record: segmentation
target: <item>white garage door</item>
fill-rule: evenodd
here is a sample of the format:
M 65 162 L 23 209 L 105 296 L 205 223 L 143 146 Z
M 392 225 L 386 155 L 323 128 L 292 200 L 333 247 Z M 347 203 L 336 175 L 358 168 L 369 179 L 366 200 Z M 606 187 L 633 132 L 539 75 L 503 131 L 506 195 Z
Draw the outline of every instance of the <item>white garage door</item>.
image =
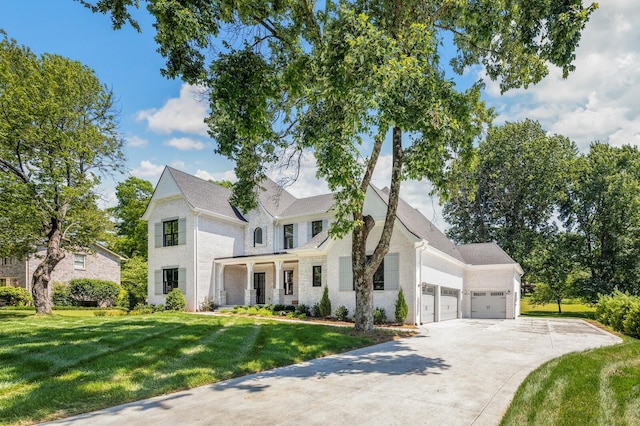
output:
M 441 288 L 440 309 L 440 320 L 447 320 L 454 319 L 458 318 L 458 291 L 453 289 Z
M 434 322 L 435 318 L 435 287 L 422 283 L 422 306 L 421 319 L 422 323 L 429 323 Z
M 506 296 L 504 291 L 475 291 L 471 293 L 471 318 L 500 319 L 506 318 Z

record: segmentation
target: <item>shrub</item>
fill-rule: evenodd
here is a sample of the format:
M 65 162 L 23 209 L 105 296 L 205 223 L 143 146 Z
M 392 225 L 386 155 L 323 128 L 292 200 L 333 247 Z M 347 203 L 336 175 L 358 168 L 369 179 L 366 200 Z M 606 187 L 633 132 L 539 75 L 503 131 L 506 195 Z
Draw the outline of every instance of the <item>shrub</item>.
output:
M 4 304 L 12 306 L 24 306 L 32 302 L 32 296 L 25 288 L 19 287 L 4 286 L 0 288 L 0 304 Z
M 376 307 L 374 311 L 374 315 L 373 316 L 374 320 L 374 324 L 383 324 L 387 322 L 387 319 L 385 309 L 383 308 Z
M 331 304 L 328 293 L 328 287 L 326 286 L 325 285 L 322 297 L 319 304 L 319 311 L 320 317 L 326 317 L 330 316 L 332 311 L 331 306 Z
M 163 312 L 167 310 L 165 304 L 154 304 L 156 305 L 151 305 L 151 307 L 153 311 L 153 313 L 159 312 Z
M 408 306 L 405 299 L 402 288 L 400 288 L 395 306 L 395 319 L 396 323 L 404 324 L 408 314 Z
M 347 321 L 348 317 L 348 308 L 347 308 L 343 305 L 336 308 L 335 313 L 336 318 L 341 321 Z
M 128 307 L 132 308 L 141 303 L 147 303 L 147 278 L 148 274 L 147 261 L 143 258 L 139 256 L 135 256 L 123 262 L 121 269 L 121 284 L 123 288 L 127 290 L 128 303 Z
M 201 302 L 200 306 L 200 310 L 206 312 L 212 312 L 216 310 L 219 306 L 211 296 L 206 296 L 204 300 Z
M 311 309 L 312 316 L 316 317 L 320 317 L 321 316 L 320 311 L 320 307 L 319 303 L 315 303 Z
M 303 313 L 301 313 L 297 315 L 297 318 L 301 320 L 305 320 L 307 318 L 307 314 Z
M 166 309 L 170 311 L 184 311 L 186 307 L 186 300 L 181 290 L 177 288 L 175 288 L 169 292 L 166 297 Z
M 310 309 L 307 305 L 303 304 L 299 304 L 295 312 L 298 315 L 305 314 L 305 316 L 310 316 L 311 314 Z
M 69 287 L 65 283 L 55 282 L 53 284 L 53 293 L 52 300 L 54 306 L 73 306 L 75 301 L 71 296 L 69 291 Z
M 640 338 L 640 298 L 632 301 L 629 309 L 627 313 L 626 317 L 623 322 L 624 332 L 626 335 L 637 338 Z
M 609 326 L 617 331 L 624 332 L 624 322 L 628 312 L 634 302 L 640 300 L 639 298 L 616 290 L 610 295 L 601 296 L 596 307 L 596 316 L 597 320 L 604 324 Z
M 93 304 L 100 306 L 112 306 L 117 297 L 120 292 L 120 286 L 114 282 L 103 280 L 82 278 L 71 280 L 69 284 L 69 294 L 77 303 L 82 305 Z

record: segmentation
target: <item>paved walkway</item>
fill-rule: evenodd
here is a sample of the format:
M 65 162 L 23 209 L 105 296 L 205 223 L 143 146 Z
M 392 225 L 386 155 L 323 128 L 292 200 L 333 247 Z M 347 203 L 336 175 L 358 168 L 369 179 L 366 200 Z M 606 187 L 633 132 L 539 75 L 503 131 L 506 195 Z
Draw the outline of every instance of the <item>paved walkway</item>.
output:
M 565 353 L 618 343 L 620 339 L 579 320 L 521 318 L 517 320 L 454 320 L 424 326 L 419 336 L 386 343 L 342 354 L 124 405 L 54 422 L 67 425 L 301 425 L 497 425 L 506 410 L 518 386 L 530 372 L 546 361 Z

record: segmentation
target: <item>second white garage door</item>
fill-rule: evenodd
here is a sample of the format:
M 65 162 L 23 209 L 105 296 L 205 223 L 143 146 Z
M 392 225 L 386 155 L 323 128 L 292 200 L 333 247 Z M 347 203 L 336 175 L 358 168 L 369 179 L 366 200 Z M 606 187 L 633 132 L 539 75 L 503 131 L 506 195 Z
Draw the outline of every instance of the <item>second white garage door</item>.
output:
M 440 321 L 454 319 L 458 318 L 458 290 L 443 288 L 441 289 L 440 306 Z
M 471 318 L 498 319 L 506 318 L 506 296 L 504 291 L 473 291 L 471 294 Z

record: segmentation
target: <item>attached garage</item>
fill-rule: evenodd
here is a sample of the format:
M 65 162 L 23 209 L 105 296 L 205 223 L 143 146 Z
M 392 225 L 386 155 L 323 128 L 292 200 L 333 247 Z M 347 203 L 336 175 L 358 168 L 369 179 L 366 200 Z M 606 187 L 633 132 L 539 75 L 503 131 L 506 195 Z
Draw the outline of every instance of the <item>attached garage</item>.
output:
M 453 319 L 458 319 L 458 305 L 459 307 L 458 298 L 459 290 L 445 288 L 441 288 L 440 303 L 440 319 L 441 321 Z
M 494 319 L 502 319 L 507 318 L 506 307 L 506 296 L 505 291 L 500 290 L 496 291 L 471 291 L 471 318 Z

